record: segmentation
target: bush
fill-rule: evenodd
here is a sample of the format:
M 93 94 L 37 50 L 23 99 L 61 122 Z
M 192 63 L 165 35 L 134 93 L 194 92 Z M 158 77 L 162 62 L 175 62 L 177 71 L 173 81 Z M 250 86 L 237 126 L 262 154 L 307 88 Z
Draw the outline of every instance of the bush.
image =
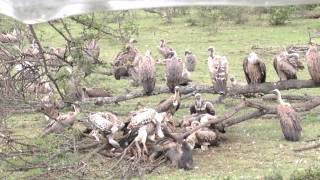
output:
M 272 25 L 282 25 L 286 23 L 289 19 L 291 14 L 293 13 L 294 9 L 293 7 L 272 7 L 274 8 L 270 8 L 269 13 L 269 21 L 271 24 Z

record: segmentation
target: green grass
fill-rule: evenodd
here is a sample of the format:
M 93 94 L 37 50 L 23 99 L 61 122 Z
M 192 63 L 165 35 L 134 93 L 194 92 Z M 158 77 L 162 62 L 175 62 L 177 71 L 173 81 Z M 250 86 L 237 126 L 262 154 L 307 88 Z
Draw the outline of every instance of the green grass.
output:
M 242 59 L 252 51 L 251 46 L 262 48 L 255 51 L 265 62 L 267 66 L 267 81 L 279 81 L 272 65 L 273 57 L 281 48 L 293 44 L 306 44 L 308 39 L 307 32 L 308 27 L 315 29 L 320 27 L 319 20 L 313 20 L 299 19 L 290 21 L 287 25 L 276 27 L 270 26 L 263 21 L 251 20 L 245 25 L 237 25 L 230 23 L 221 23 L 219 27 L 213 23 L 207 26 L 187 26 L 186 21 L 189 17 L 182 17 L 174 18 L 172 24 L 166 24 L 156 15 L 135 11 L 136 21 L 139 26 L 138 47 L 142 53 L 150 48 L 155 59 L 161 58 L 156 49 L 161 38 L 168 40 L 170 45 L 176 49 L 179 56 L 183 57 L 184 49 L 190 49 L 198 56 L 198 64 L 192 78 L 194 84 L 210 84 L 210 78 L 207 68 L 208 46 L 215 46 L 218 54 L 227 56 L 230 64 L 230 74 L 240 80 L 246 81 L 242 70 Z M 194 158 L 196 169 L 188 172 L 178 170 L 169 166 L 163 166 L 155 172 L 149 175 L 147 179 L 222 179 L 226 178 L 235 179 L 261 179 L 266 175 L 278 172 L 287 179 L 294 170 L 307 168 L 314 165 L 319 165 L 320 155 L 320 150 L 312 150 L 299 153 L 294 153 L 292 149 L 307 144 L 303 141 L 314 138 L 318 135 L 320 126 L 319 107 L 304 117 L 303 124 L 303 133 L 301 142 L 292 143 L 284 140 L 277 117 L 269 119 L 263 118 L 250 120 L 226 129 L 227 140 L 217 147 L 212 147 L 208 152 L 195 151 Z M 45 124 L 43 116 L 39 114 L 16 114 L 8 119 L 9 125 L 18 134 L 23 134 L 36 140 L 40 144 L 44 143 L 38 137 Z M 139 98 L 125 102 L 121 102 L 119 106 L 115 105 L 105 105 L 101 107 L 94 107 L 86 106 L 81 109 L 96 111 L 112 111 L 125 114 L 135 109 L 138 103 L 151 107 L 155 107 L 159 101 L 169 95 L 165 94 L 157 96 Z M 86 86 L 110 88 L 115 95 L 124 94 L 127 88 L 131 91 L 141 90 L 141 87 L 132 87 L 128 80 L 115 81 L 113 77 L 94 74 L 88 77 Z M 109 38 L 105 38 L 100 41 L 101 56 L 105 63 L 112 62 L 112 58 L 118 53 L 121 47 L 120 43 Z M 36 27 L 46 45 L 51 46 L 63 46 L 63 39 L 46 24 L 41 24 Z M 319 93 L 319 88 L 305 89 L 284 91 L 284 94 L 306 94 L 315 95 Z M 164 75 L 164 65 L 157 65 L 157 86 L 165 86 L 165 81 L 161 80 Z M 174 118 L 177 122 L 188 113 L 188 109 L 180 109 Z M 220 115 L 227 111 L 225 105 L 216 105 L 216 111 Z M 299 79 L 310 79 L 309 75 L 306 69 L 298 74 Z M 75 34 L 79 33 L 79 25 L 73 25 L 71 31 Z M 44 141 L 52 142 L 57 139 L 49 135 Z M 205 94 L 206 99 L 213 99 L 217 95 Z M 64 158 L 72 160 L 73 154 L 68 154 Z M 227 103 L 236 104 L 238 100 L 232 100 Z M 22 177 L 26 174 L 15 174 L 16 177 Z M 191 102 L 192 98 L 183 102 Z M 92 163 L 98 159 L 92 158 Z M 36 171 L 28 173 L 39 173 Z M 78 124 L 76 127 L 82 128 Z

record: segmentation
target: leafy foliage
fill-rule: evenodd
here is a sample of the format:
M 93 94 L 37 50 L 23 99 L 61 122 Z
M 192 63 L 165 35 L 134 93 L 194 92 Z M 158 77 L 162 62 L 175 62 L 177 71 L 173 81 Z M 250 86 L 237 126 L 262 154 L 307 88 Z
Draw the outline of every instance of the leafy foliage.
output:
M 271 7 L 269 11 L 269 21 L 271 25 L 282 25 L 286 23 L 289 19 L 291 15 L 294 11 L 295 10 L 294 7 Z

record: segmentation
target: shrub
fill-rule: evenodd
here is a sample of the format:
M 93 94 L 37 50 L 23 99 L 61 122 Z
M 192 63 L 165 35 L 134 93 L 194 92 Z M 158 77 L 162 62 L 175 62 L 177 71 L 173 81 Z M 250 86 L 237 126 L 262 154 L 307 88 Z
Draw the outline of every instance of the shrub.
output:
M 319 179 L 320 177 L 320 167 L 310 167 L 312 168 L 301 170 L 297 170 L 292 173 L 290 179 L 293 180 L 310 180 Z
M 294 9 L 293 7 L 271 7 L 269 11 L 269 21 L 271 24 L 272 25 L 282 25 L 286 23 L 289 19 L 291 14 L 293 13 Z

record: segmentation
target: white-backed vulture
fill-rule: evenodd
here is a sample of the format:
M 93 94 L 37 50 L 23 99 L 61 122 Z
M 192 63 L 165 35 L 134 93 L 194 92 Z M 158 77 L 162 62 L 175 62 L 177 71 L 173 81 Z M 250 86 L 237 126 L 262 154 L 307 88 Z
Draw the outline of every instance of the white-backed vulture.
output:
M 299 141 L 301 134 L 302 129 L 299 115 L 293 108 L 289 103 L 285 103 L 282 98 L 281 95 L 280 91 L 277 89 L 273 90 L 273 91 L 277 96 L 277 100 L 279 104 L 278 104 L 277 108 L 277 112 L 279 116 L 280 120 L 280 122 L 283 134 L 286 140 L 291 141 Z
M 171 58 L 170 60 L 166 61 L 166 83 L 169 88 L 171 92 L 174 92 L 174 88 L 180 84 L 181 82 L 183 70 L 183 63 L 180 58 L 177 57 L 175 52 L 170 52 L 174 54 Z
M 309 73 L 311 77 L 314 82 L 320 83 L 320 54 L 318 50 L 317 45 L 314 41 L 311 41 L 309 47 L 308 52 L 307 50 L 306 56 L 307 64 Z
M 124 123 L 117 118 L 117 116 L 112 113 L 108 112 L 98 112 L 89 115 L 88 118 L 85 119 L 84 123 L 87 128 L 86 132 L 91 131 L 90 135 L 91 134 L 95 137 L 98 142 L 100 141 L 98 134 L 102 134 L 104 137 L 108 139 L 108 141 L 113 147 L 118 148 L 120 147 L 119 142 L 115 141 L 113 137 L 115 133 L 119 130 L 123 128 L 124 124 Z
M 194 71 L 197 63 L 197 58 L 190 50 L 186 50 L 185 53 L 185 61 L 187 70 L 191 72 Z
M 191 72 L 189 72 L 185 66 L 184 62 L 183 64 L 183 69 L 180 82 L 179 85 L 180 85 L 184 86 L 189 84 L 189 82 L 192 82 L 191 77 Z
M 64 129 L 65 126 L 72 126 L 76 120 L 76 116 L 79 114 L 80 110 L 80 108 L 73 104 L 74 112 L 68 112 L 67 114 L 63 114 L 59 115 L 56 119 L 52 120 L 46 127 L 43 136 L 45 136 L 51 133 L 61 133 Z
M 158 105 L 156 109 L 157 113 L 166 112 L 170 115 L 173 116 L 178 109 L 179 109 L 181 102 L 181 95 L 179 86 L 176 86 L 175 89 L 174 95 L 171 96 L 167 99 L 162 100 Z
M 225 56 L 221 56 L 215 55 L 215 50 L 213 47 L 209 47 L 208 50 L 210 53 L 208 60 L 208 67 L 212 81 L 214 87 L 216 92 L 220 94 L 226 94 L 227 88 L 228 72 L 229 68 L 229 64 L 227 59 Z
M 151 51 L 147 51 L 145 55 L 139 64 L 139 73 L 140 81 L 146 94 L 150 95 L 154 89 L 156 80 L 156 71 L 155 62 L 151 55 Z
M 125 144 L 129 144 L 133 140 L 138 151 L 138 155 L 141 156 L 144 152 L 148 154 L 148 148 L 147 150 L 146 143 L 147 139 L 148 139 L 154 142 L 156 137 L 162 138 L 164 137 L 163 133 L 161 129 L 161 124 L 165 122 L 166 121 L 167 113 L 165 112 L 161 113 L 157 113 L 154 109 L 150 108 L 144 108 L 130 115 L 129 120 L 129 124 L 127 125 L 127 129 L 129 129 L 129 132 L 125 138 L 126 138 L 126 140 Z M 142 152 L 139 144 L 140 142 L 143 146 L 143 150 Z
M 79 90 L 78 89 L 77 96 L 77 97 L 83 99 L 81 98 L 86 98 L 103 97 L 112 97 L 111 93 L 102 88 L 88 88 L 84 87 Z
M 218 137 L 217 133 L 210 129 L 206 127 L 204 127 L 189 135 L 186 139 L 186 140 L 191 146 L 193 150 L 195 147 L 196 146 L 200 146 L 202 150 L 207 150 L 209 145 L 217 144 L 218 138 Z M 194 121 L 191 123 L 191 127 L 187 128 L 189 130 L 193 129 L 200 125 L 201 123 L 198 121 Z
M 169 58 L 171 57 L 171 53 L 170 52 L 174 50 L 166 44 L 165 40 L 161 39 L 160 42 L 160 46 L 158 48 L 159 52 L 164 58 L 165 59 Z
M 134 47 L 134 43 L 138 42 L 132 38 L 127 45 L 126 45 L 124 50 L 122 52 L 118 53 L 115 59 L 114 60 L 114 75 L 117 80 L 118 80 L 123 76 L 129 76 L 129 71 L 131 67 L 132 69 L 132 64 L 139 52 L 137 48 Z
M 215 115 L 215 112 L 214 107 L 212 103 L 208 101 L 204 101 L 201 96 L 201 94 L 197 93 L 195 96 L 195 102 L 190 108 L 190 113 L 193 114 L 206 114 L 206 113 L 211 115 Z
M 0 42 L 3 43 L 15 43 L 19 42 L 21 36 L 21 32 L 20 32 L 16 29 L 14 29 L 11 33 L 7 33 L 3 34 L 5 33 L 0 34 Z
M 87 57 L 89 59 L 95 64 L 100 64 L 103 62 L 99 59 L 100 53 L 100 48 L 98 44 L 98 40 L 96 39 L 91 39 L 85 43 L 84 49 L 84 53 Z
M 251 52 L 248 57 L 245 58 L 243 62 L 243 68 L 246 78 L 248 84 L 264 83 L 266 79 L 266 67 L 264 63 L 258 56 L 255 52 Z
M 303 71 L 304 67 L 301 61 L 299 61 L 299 54 L 296 53 L 288 54 L 289 53 L 285 50 L 278 55 L 274 58 L 273 64 L 276 71 L 280 79 L 280 81 L 283 81 L 293 79 L 297 79 L 297 73 L 299 69 Z

